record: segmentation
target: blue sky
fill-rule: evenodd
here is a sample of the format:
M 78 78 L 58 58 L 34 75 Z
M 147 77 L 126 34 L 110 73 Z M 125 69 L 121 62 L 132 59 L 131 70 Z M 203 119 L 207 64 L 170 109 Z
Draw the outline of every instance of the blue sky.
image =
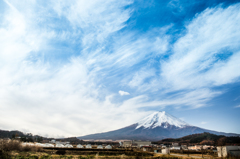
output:
M 134 123 L 152 112 L 164 110 L 192 125 L 217 131 L 240 133 L 240 74 L 240 1 L 212 0 L 191 1 L 177 0 L 166 1 L 152 0 L 148 1 L 138 0 L 122 0 L 62 1 L 44 1 L 30 0 L 26 1 L 4 0 L 0 2 L 0 117 L 0 129 L 18 130 L 46 136 L 57 137 L 78 136 L 117 129 Z

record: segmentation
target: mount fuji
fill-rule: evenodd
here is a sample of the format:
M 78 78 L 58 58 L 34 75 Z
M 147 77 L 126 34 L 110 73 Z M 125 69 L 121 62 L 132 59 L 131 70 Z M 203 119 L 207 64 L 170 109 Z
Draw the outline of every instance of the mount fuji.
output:
M 160 112 L 155 112 L 144 118 L 138 122 L 129 126 L 116 130 L 103 133 L 100 133 L 94 134 L 78 137 L 78 139 L 100 140 L 101 139 L 123 140 L 125 139 L 130 140 L 148 140 L 155 141 L 160 140 L 166 138 L 177 138 L 192 134 L 201 133 L 207 132 L 210 133 L 218 135 L 231 136 L 239 136 L 239 134 L 227 133 L 214 131 L 205 129 L 190 125 L 183 121 L 169 114 L 164 111 L 158 111 Z

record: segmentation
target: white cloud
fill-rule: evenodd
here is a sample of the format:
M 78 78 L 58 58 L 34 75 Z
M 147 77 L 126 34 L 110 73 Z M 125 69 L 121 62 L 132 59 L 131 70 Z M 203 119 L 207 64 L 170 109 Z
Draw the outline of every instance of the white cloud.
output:
M 238 11 L 240 7 L 240 3 L 224 9 L 220 7 L 206 10 L 200 14 L 198 14 L 192 22 L 186 26 L 187 33 L 174 44 L 174 53 L 167 62 L 162 63 L 162 77 L 172 86 L 176 89 L 192 89 L 204 87 L 215 86 L 234 82 L 239 79 L 240 74 L 239 71 L 240 65 L 238 61 L 240 60 L 239 52 L 240 32 L 237 27 L 240 25 L 240 15 Z M 234 53 L 228 59 L 224 60 L 219 57 L 219 55 L 228 56 L 226 51 Z
M 84 135 L 97 132 L 112 130 L 128 125 L 149 113 L 140 111 L 139 108 L 146 107 L 166 107 L 170 105 L 175 107 L 184 106 L 195 108 L 206 106 L 206 102 L 220 94 L 207 88 L 210 84 L 219 85 L 235 81 L 240 76 L 236 71 L 239 67 L 238 61 L 239 55 L 236 47 L 239 43 L 239 31 L 237 30 L 239 23 L 238 5 L 232 6 L 232 9 L 210 9 L 199 15 L 187 27 L 188 32 L 179 39 L 174 47 L 174 52 L 168 61 L 161 62 L 160 71 L 152 66 L 151 59 L 164 54 L 169 50 L 169 36 L 165 34 L 169 27 L 153 31 L 137 37 L 134 32 L 117 34 L 118 31 L 125 27 L 126 21 L 130 18 L 131 10 L 123 9 L 133 1 L 73 1 L 69 2 L 63 1 L 50 1 L 46 7 L 43 3 L 35 1 L 23 3 L 13 0 L 8 3 L 3 13 L 0 28 L 0 77 L 0 107 L 0 121 L 1 129 L 7 129 L 28 130 L 33 133 L 58 137 Z M 135 97 L 117 103 L 113 100 L 115 93 L 111 93 L 110 83 L 119 90 L 119 82 L 123 88 L 129 86 Z M 221 50 L 223 45 L 227 47 L 234 53 L 231 57 L 224 61 L 214 63 L 214 50 Z M 152 99 L 148 92 L 158 92 L 164 97 Z M 173 95 L 165 97 L 166 89 L 170 87 L 170 91 L 181 90 Z M 111 37 L 111 50 L 107 49 L 108 37 Z M 119 95 L 129 95 L 129 93 L 120 90 Z M 146 65 L 138 65 L 144 60 L 148 61 Z M 229 71 L 229 77 L 222 76 Z M 206 68 L 210 69 L 205 72 L 199 73 Z M 214 21 L 216 17 L 220 22 Z M 49 60 L 52 56 L 55 60 Z M 219 22 L 224 23 L 222 27 Z M 72 48 L 77 49 L 75 53 Z M 205 35 L 205 31 L 210 33 Z M 122 77 L 127 78 L 122 81 Z
M 129 86 L 132 87 L 140 86 L 144 84 L 146 79 L 151 77 L 155 76 L 155 70 L 151 68 L 147 68 L 145 67 L 143 68 L 134 74 L 133 78 L 132 79 L 129 83 Z
M 111 93 L 107 93 L 97 82 L 99 74 L 96 67 L 89 66 L 90 57 L 94 55 L 87 51 L 84 55 L 84 49 L 86 50 L 91 43 L 87 38 L 92 34 L 95 39 L 100 43 L 111 34 L 125 26 L 123 24 L 129 17 L 129 11 L 122 11 L 121 7 L 130 3 L 114 1 L 109 2 L 91 1 L 91 5 L 86 1 L 80 1 L 91 6 L 84 8 L 83 13 L 78 7 L 82 5 L 78 1 L 65 4 L 60 2 L 60 11 L 66 10 L 58 15 L 67 18 L 73 26 L 72 34 L 69 34 L 69 30 L 57 30 L 59 26 L 53 23 L 55 14 L 49 7 L 44 7 L 39 3 L 25 4 L 31 6 L 32 10 L 26 9 L 16 1 L 11 1 L 11 7 L 6 7 L 4 14 L 0 30 L 1 34 L 0 41 L 1 48 L 0 55 L 1 59 L 0 70 L 1 77 L 0 82 L 0 96 L 1 101 L 0 112 L 1 120 L 0 118 L 1 129 L 15 129 L 24 131 L 28 130 L 33 133 L 37 134 L 53 136 L 75 136 L 118 128 L 120 126 L 126 126 L 125 124 L 130 122 L 135 110 L 133 108 L 127 113 L 117 105 L 111 103 Z M 52 43 L 61 40 L 85 45 L 82 54 L 67 59 L 63 62 L 49 61 L 45 61 L 45 57 L 56 55 L 60 50 Z M 98 98 L 108 94 L 104 100 Z M 88 18 L 93 14 L 96 18 Z M 49 27 L 41 27 L 42 23 Z M 77 42 L 76 37 L 83 40 Z M 34 11 L 41 10 L 39 14 Z M 121 117 L 125 122 L 120 122 Z M 57 5 L 53 1 L 51 5 Z M 76 30 L 81 28 L 80 33 Z M 120 3 L 121 5 L 115 4 L 113 3 Z M 75 8 L 75 11 L 70 10 Z M 102 124 L 107 122 L 109 124 Z M 117 14 L 118 18 L 115 18 Z
M 130 93 L 123 91 L 119 90 L 119 94 L 122 96 L 126 95 L 130 95 Z
M 233 108 L 240 108 L 240 105 L 236 106 Z
M 26 4 L 27 8 L 16 1 L 11 1 L 11 7 L 7 7 L 4 13 L 3 24 L 0 29 L 1 35 L 1 48 L 0 55 L 1 59 L 0 70 L 1 77 L 0 82 L 0 97 L 1 101 L 0 105 L 0 118 L 1 129 L 26 131 L 27 130 L 35 134 L 46 135 L 54 137 L 87 135 L 86 134 L 116 129 L 120 127 L 126 126 L 150 112 L 139 112 L 138 108 L 149 105 L 146 99 L 138 100 L 135 98 L 130 98 L 121 104 L 112 102 L 113 93 L 109 92 L 105 80 L 115 74 L 114 71 L 124 72 L 120 68 L 128 68 L 137 64 L 146 58 L 150 58 L 156 55 L 149 55 L 147 50 L 161 54 L 167 47 L 166 39 L 157 38 L 152 41 L 148 41 L 148 35 L 133 40 L 126 32 L 126 37 L 119 37 L 114 33 L 123 27 L 126 20 L 128 20 L 131 11 L 121 9 L 130 2 L 125 1 L 115 1 L 107 2 L 91 1 L 91 4 L 82 10 L 76 8 L 89 2 L 85 1 L 72 1 L 68 4 L 63 1 L 60 3 L 51 2 L 48 6 L 42 6 L 42 4 L 35 1 Z M 48 57 L 55 56 L 61 53 L 62 46 L 55 43 L 64 41 L 68 44 L 76 44 L 76 46 L 81 46 L 80 52 L 72 56 L 68 55 L 72 52 L 71 47 L 64 50 L 64 61 L 48 60 Z M 104 52 L 104 42 L 112 34 L 118 38 L 118 43 L 114 44 L 112 52 Z M 58 22 L 59 18 L 68 20 L 65 25 L 71 25 L 69 29 L 59 27 Z M 120 91 L 119 94 L 128 95 L 128 92 Z M 138 103 L 137 107 L 132 107 L 131 103 Z M 161 47 L 161 51 L 157 50 Z

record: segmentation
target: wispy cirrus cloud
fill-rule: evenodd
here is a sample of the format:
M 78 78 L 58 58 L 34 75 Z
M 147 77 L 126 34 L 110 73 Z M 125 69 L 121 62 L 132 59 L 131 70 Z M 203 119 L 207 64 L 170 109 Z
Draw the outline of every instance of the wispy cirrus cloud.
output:
M 171 106 L 177 108 L 182 107 L 197 108 L 204 107 L 208 101 L 219 95 L 222 91 L 212 91 L 212 87 L 238 81 L 239 75 L 237 71 L 239 67 L 239 45 L 240 38 L 238 28 L 240 19 L 239 14 L 239 3 L 226 8 L 218 7 L 208 9 L 197 15 L 185 26 L 186 30 L 176 42 L 172 42 L 171 35 L 167 32 L 174 26 L 167 24 L 164 28 L 155 27 L 144 33 L 126 27 L 133 11 L 131 7 L 133 1 L 59 1 L 40 2 L 30 1 L 25 4 L 12 0 L 5 3 L 5 10 L 1 12 L 2 16 L 0 28 L 0 62 L 0 72 L 1 76 L 0 81 L 0 118 L 1 129 L 15 129 L 29 131 L 38 134 L 52 136 L 75 136 L 116 129 L 129 124 L 149 113 L 140 111 L 142 107 L 161 109 Z M 224 51 L 228 52 L 227 56 L 221 57 Z M 118 90 L 127 90 L 127 92 Z
M 194 18 L 186 27 L 187 33 L 174 44 L 174 53 L 170 58 L 170 59 L 162 64 L 162 77 L 166 79 L 175 89 L 196 88 L 216 86 L 237 81 L 240 75 L 237 71 L 240 67 L 239 63 L 237 61 L 239 58 L 239 44 L 240 39 L 239 37 L 240 33 L 237 28 L 240 16 L 237 10 L 239 9 L 240 5 L 236 4 L 225 9 L 218 7 L 206 10 Z
M 238 22 L 240 17 L 237 11 L 240 7 L 239 3 L 225 8 L 219 6 L 207 9 L 194 17 L 192 21 L 188 22 L 185 27 L 187 31 L 173 44 L 172 55 L 167 59 L 160 60 L 160 71 L 159 75 L 153 75 L 156 71 L 151 73 L 151 69 L 147 69 L 147 71 L 142 71 L 143 77 L 147 75 L 153 76 L 146 82 L 134 86 L 144 90 L 150 90 L 156 92 L 161 90 L 162 96 L 164 93 L 183 91 L 188 94 L 192 92 L 203 92 L 199 90 L 203 90 L 206 91 L 206 97 L 204 102 L 197 104 L 199 101 L 189 107 L 197 108 L 205 105 L 208 101 L 221 94 L 221 91 L 216 92 L 211 89 L 214 87 L 232 83 L 238 82 L 240 75 L 237 70 L 240 68 L 239 62 L 239 47 L 238 42 L 240 41 L 238 27 Z M 134 76 L 129 83 L 132 85 L 132 81 L 136 81 Z M 210 91 L 212 95 L 207 96 Z M 138 82 L 142 78 L 138 78 Z

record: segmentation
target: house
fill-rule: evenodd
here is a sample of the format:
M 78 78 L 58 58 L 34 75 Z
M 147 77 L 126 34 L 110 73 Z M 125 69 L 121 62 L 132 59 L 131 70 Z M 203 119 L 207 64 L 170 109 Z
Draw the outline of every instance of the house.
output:
M 217 149 L 218 157 L 222 157 L 233 156 L 240 156 L 240 146 L 218 146 Z
M 150 146 L 151 145 L 151 141 L 145 141 L 137 140 L 133 140 L 131 141 L 123 141 L 123 147 L 139 147 L 139 148 L 143 146 Z
M 77 148 L 83 148 L 85 147 L 80 144 L 79 145 L 78 143 Z
M 171 147 L 171 150 L 181 150 L 181 147 L 179 146 L 175 146 Z
M 205 145 L 201 147 L 205 150 L 210 149 L 211 149 L 214 147 L 209 145 Z
M 188 149 L 188 146 L 186 145 L 181 145 L 181 149 L 186 150 Z
M 123 141 L 123 147 L 131 147 L 132 145 L 132 141 Z
M 151 145 L 151 141 L 145 141 L 137 140 L 133 140 L 133 144 L 136 144 L 138 148 L 139 147 L 140 149 L 140 147 L 145 146 L 150 146 Z
M 179 146 L 179 143 L 172 143 L 172 146 Z
M 162 149 L 161 153 L 162 151 L 162 154 L 170 154 L 170 149 L 168 148 L 164 148 L 166 149 Z
M 152 146 L 141 146 L 140 150 L 141 149 L 143 151 L 148 151 L 148 152 L 152 151 Z
M 189 146 L 188 149 L 191 150 L 200 151 L 202 149 L 202 145 L 196 145 L 194 146 Z

